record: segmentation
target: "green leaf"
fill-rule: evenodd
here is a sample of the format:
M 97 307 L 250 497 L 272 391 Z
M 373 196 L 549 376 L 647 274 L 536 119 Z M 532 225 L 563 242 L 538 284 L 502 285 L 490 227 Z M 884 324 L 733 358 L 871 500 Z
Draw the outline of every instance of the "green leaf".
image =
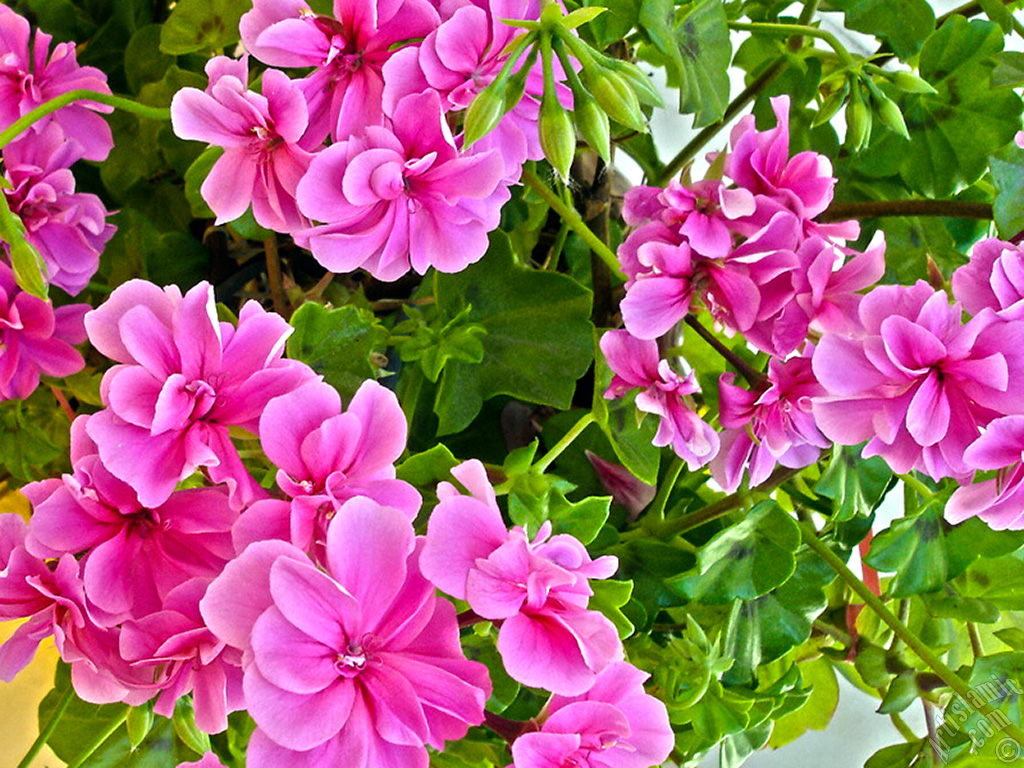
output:
M 1024 84 L 1024 52 L 1014 51 L 1004 51 L 993 56 L 996 65 L 992 73 L 992 83 L 994 87 L 1018 87 Z
M 825 730 L 831 721 L 839 700 L 839 689 L 834 668 L 824 656 L 798 663 L 803 684 L 811 690 L 810 696 L 799 708 L 775 720 L 774 726 L 768 744 L 773 750 L 791 742 L 809 730 Z
M 993 633 L 1003 642 L 1015 651 L 1024 651 L 1024 630 L 1017 627 L 1006 627 Z
M 212 146 L 205 149 L 190 166 L 184 175 L 185 185 L 185 194 L 194 218 L 214 218 L 215 215 L 201 195 L 200 188 L 216 162 L 223 154 L 224 148 Z
M 877 711 L 880 714 L 889 714 L 901 712 L 917 700 L 921 693 L 916 682 L 917 670 L 906 670 L 892 679 Z
M 642 0 L 584 0 L 584 6 L 592 6 L 599 2 L 607 8 L 607 12 L 591 21 L 584 33 L 591 35 L 601 49 L 617 41 L 625 38 L 630 31 L 636 27 L 638 20 Z
M 815 493 L 833 500 L 836 521 L 849 520 L 857 515 L 869 516 L 881 503 L 886 493 L 892 485 L 893 475 L 887 464 L 880 457 L 860 458 L 860 447 L 845 447 L 835 446 L 829 467 L 814 486 Z
M 937 590 L 947 581 L 948 575 L 947 549 L 942 524 L 942 507 L 933 503 L 913 517 L 907 517 L 894 521 L 892 525 L 873 539 L 870 550 L 864 561 L 869 566 L 883 572 L 896 572 L 890 587 L 890 596 L 899 598 Z
M 160 51 L 159 44 L 163 25 L 149 24 L 136 30 L 124 51 L 124 59 L 125 73 L 129 86 L 134 93 L 138 93 L 144 84 L 162 80 L 167 69 L 176 62 L 174 57 Z
M 211 750 L 209 735 L 200 730 L 195 723 L 194 713 L 190 697 L 182 697 L 176 701 L 172 720 L 175 733 L 188 748 L 199 754 L 204 754 Z
M 913 764 L 914 759 L 919 755 L 923 745 L 919 742 L 904 743 L 888 746 L 876 751 L 865 764 L 864 768 L 906 768 Z
M 919 51 L 922 44 L 935 28 L 935 14 L 927 0 L 831 0 L 830 6 L 844 12 L 846 28 L 872 35 L 889 42 L 894 52 L 902 59 L 907 60 Z
M 428 450 L 411 456 L 396 467 L 396 477 L 418 488 L 422 489 L 434 486 L 441 481 L 452 481 L 450 470 L 460 463 L 446 446 L 439 443 Z
M 316 302 L 305 302 L 292 316 L 291 323 L 295 330 L 287 343 L 288 356 L 305 362 L 341 393 L 343 400 L 348 401 L 365 379 L 375 379 L 377 369 L 369 357 L 383 345 L 388 333 L 371 312 L 352 306 L 346 306 L 330 310 Z
M 450 359 L 468 363 L 480 363 L 485 352 L 481 338 L 487 334 L 487 329 L 467 321 L 472 308 L 467 306 L 460 314 L 439 327 L 437 323 L 424 323 L 421 314 L 396 327 L 394 332 L 401 333 L 407 325 L 411 332 L 411 337 L 399 343 L 400 354 L 403 361 L 411 362 L 418 361 L 428 380 L 436 383 L 442 370 Z
M 668 70 L 668 83 L 680 89 L 679 108 L 682 113 L 694 113 L 694 127 L 701 127 L 719 120 L 724 113 L 729 100 L 730 88 L 728 69 L 733 54 L 724 3 L 720 0 L 696 0 L 684 6 L 677 11 L 673 0 L 643 0 L 640 10 L 638 24 L 653 45 L 660 63 L 664 63 Z
M 633 581 L 606 580 L 594 580 L 589 582 L 593 592 L 588 605 L 588 609 L 598 611 L 605 615 L 616 626 L 620 639 L 625 639 L 633 633 L 634 626 L 620 609 L 630 601 L 633 589 Z
M 556 273 L 535 271 L 514 263 L 508 239 L 503 233 L 494 232 L 488 252 L 481 261 L 456 274 L 435 274 L 436 305 L 444 317 L 455 318 L 469 307 L 468 320 L 488 331 L 481 339 L 485 355 L 479 365 L 451 359 L 443 369 L 434 406 L 439 419 L 438 435 L 462 431 L 478 415 L 484 400 L 500 394 L 565 410 L 570 406 L 577 379 L 585 373 L 592 359 L 591 293 L 570 278 Z
M 824 588 L 835 579 L 835 574 L 819 559 L 811 553 L 805 550 L 797 554 L 795 574 L 783 584 L 757 600 L 760 638 L 760 650 L 762 662 L 773 661 L 806 641 L 810 637 L 813 621 L 826 609 L 827 601 Z
M 996 188 L 996 193 L 993 206 L 994 219 L 1001 237 L 1008 240 L 1024 230 L 1024 150 L 1015 144 L 1010 144 L 990 157 L 990 163 L 992 178 Z
M 667 580 L 668 585 L 691 599 L 708 604 L 723 604 L 735 599 L 752 600 L 782 585 L 793 573 L 796 567 L 795 553 L 800 543 L 799 527 L 795 521 L 773 501 L 766 501 L 756 505 L 741 522 L 718 533 L 700 550 L 696 574 L 682 574 Z
M 549 517 L 555 534 L 567 534 L 573 536 L 585 545 L 593 541 L 608 518 L 611 496 L 588 497 L 578 502 L 569 502 L 561 492 L 554 492 L 549 505 Z
M 169 55 L 180 55 L 198 51 L 221 51 L 225 46 L 238 42 L 240 35 L 238 30 L 241 17 L 247 9 L 245 4 L 227 0 L 179 0 L 163 26 L 160 38 L 160 50 Z
M 954 15 L 925 41 L 920 54 L 920 74 L 937 88 L 938 94 L 909 95 L 904 102 L 903 111 L 912 139 L 903 157 L 900 173 L 905 182 L 914 190 L 930 197 L 943 197 L 977 181 L 987 170 L 989 156 L 1009 142 L 1020 129 L 1021 99 L 1010 89 L 994 89 L 991 85 L 992 55 L 1002 50 L 1003 37 L 999 27 L 991 22 Z

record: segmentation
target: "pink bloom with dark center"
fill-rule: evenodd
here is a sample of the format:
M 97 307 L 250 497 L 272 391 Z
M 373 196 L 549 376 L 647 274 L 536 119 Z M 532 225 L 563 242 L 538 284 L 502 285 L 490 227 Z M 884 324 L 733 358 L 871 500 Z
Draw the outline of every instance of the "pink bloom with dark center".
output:
M 33 34 L 28 21 L 7 7 L 0 5 L 0 127 L 6 128 L 36 107 L 69 91 L 83 89 L 110 95 L 105 73 L 93 67 L 82 67 L 77 64 L 74 43 L 58 43 L 50 54 L 51 36 L 37 29 Z M 34 126 L 37 131 L 55 122 L 67 138 L 79 145 L 81 156 L 94 161 L 104 161 L 113 145 L 111 130 L 106 122 L 97 112 L 111 112 L 113 107 L 81 101 L 63 107 Z
M 622 648 L 614 626 L 602 614 L 586 609 L 592 592 L 587 580 L 609 578 L 617 569 L 617 558 L 605 556 L 593 561 L 581 543 L 565 533 L 551 537 L 551 522 L 545 522 L 532 541 L 520 526 L 507 531 L 482 464 L 474 459 L 453 468 L 452 473 L 472 494 L 464 495 L 448 482 L 438 485 L 439 504 L 431 514 L 421 565 L 424 575 L 445 593 L 467 601 L 474 612 L 483 618 L 501 622 L 497 646 L 508 674 L 524 684 L 573 695 L 587 690 L 605 666 L 622 658 Z
M 234 553 L 229 529 L 239 514 L 231 508 L 223 488 L 199 488 L 174 492 L 160 505 L 150 509 L 141 505 L 133 488 L 110 473 L 100 460 L 97 448 L 87 432 L 87 422 L 95 416 L 79 416 L 72 425 L 71 450 L 73 474 L 30 484 L 21 489 L 34 506 L 28 548 L 42 558 L 83 554 L 83 580 L 90 602 L 115 617 L 140 616 L 160 609 L 167 594 L 183 582 L 198 576 L 216 576 Z
M 80 156 L 80 149 L 76 142 L 66 141 L 58 125 L 50 123 L 43 129 L 11 143 L 3 151 L 4 175 L 12 187 L 3 190 L 10 208 L 22 221 L 27 231 L 27 239 L 40 253 L 46 264 L 48 282 L 74 295 L 85 287 L 98 268 L 100 254 L 116 228 L 107 222 L 107 211 L 97 195 L 75 192 L 75 179 L 69 168 Z
M 252 768 L 288 765 L 293 767 L 340 765 L 362 768 L 382 766 L 427 766 L 426 744 L 441 750 L 447 740 L 462 738 L 470 725 L 480 724 L 491 685 L 484 665 L 463 658 L 454 605 L 436 596 L 434 586 L 419 573 L 420 547 L 405 514 L 361 497 L 347 502 L 328 528 L 323 571 L 292 545 L 278 541 L 257 542 L 249 546 L 210 587 L 200 606 L 208 626 L 227 643 L 244 650 L 244 689 L 248 711 L 259 726 L 248 748 L 247 761 Z
M 721 439 L 721 449 L 710 465 L 712 476 L 725 491 L 730 493 L 737 490 L 745 470 L 749 470 L 750 486 L 755 488 L 766 481 L 777 464 L 792 468 L 804 467 L 814 463 L 829 444 L 815 424 L 812 412 L 812 398 L 826 394 L 813 376 L 810 357 L 793 357 L 784 362 L 777 358 L 770 359 L 766 390 L 753 392 L 734 386 L 735 374 L 723 372 L 719 381 L 720 403 L 720 420 L 724 430 Z
M 813 371 L 829 395 L 815 399 L 813 410 L 816 423 L 825 436 L 837 443 L 851 446 L 869 439 L 864 456 L 881 455 L 899 475 L 917 469 L 936 479 L 949 476 L 964 480 L 974 469 L 964 460 L 964 450 L 980 435 L 980 428 L 997 416 L 1021 413 L 1024 393 L 1024 321 L 1002 321 L 989 309 L 962 326 L 960 305 L 950 305 L 947 296 L 921 281 L 912 286 L 883 286 L 875 289 L 860 302 L 859 317 L 863 330 L 857 337 L 826 332 L 813 355 Z
M 679 457 L 685 460 L 692 471 L 708 463 L 719 450 L 719 438 L 716 432 L 693 411 L 687 398 L 700 390 L 693 372 L 683 377 L 674 371 L 667 360 L 660 360 L 656 341 L 636 339 L 626 331 L 612 331 L 605 333 L 600 342 L 602 352 L 615 374 L 604 396 L 609 399 L 620 398 L 630 390 L 639 388 L 643 390 L 635 397 L 638 410 L 660 416 L 660 423 L 653 444 L 659 447 L 670 445 Z
M 41 374 L 58 377 L 68 376 L 84 368 L 84 359 L 73 346 L 85 340 L 84 316 L 89 309 L 89 305 L 77 304 L 56 308 L 50 303 L 21 290 L 17 285 L 10 267 L 0 261 L 0 400 L 28 397 L 39 384 Z
M 1024 319 L 1024 254 L 1024 249 L 1020 246 L 993 238 L 987 238 L 976 243 L 972 250 L 969 262 L 956 270 L 951 279 L 953 295 L 961 303 L 968 314 L 975 315 L 988 307 L 1007 319 Z
M 162 290 L 147 281 L 133 280 L 118 287 L 104 304 L 87 315 L 85 322 L 93 345 L 103 354 L 119 363 L 104 375 L 101 392 L 106 409 L 92 416 L 86 426 L 104 465 L 114 475 L 132 486 L 144 508 L 156 508 L 169 497 L 176 484 L 200 467 L 207 467 L 214 482 L 228 482 L 234 503 L 243 505 L 265 495 L 243 466 L 228 432 L 234 426 L 256 433 L 260 416 L 269 401 L 296 388 L 315 377 L 309 366 L 282 358 L 286 339 L 293 330 L 284 319 L 250 300 L 241 308 L 237 327 L 217 320 L 212 287 L 203 281 L 183 296 L 174 285 Z
M 319 262 L 334 273 L 363 268 L 382 281 L 394 281 L 412 269 L 422 275 L 431 266 L 443 272 L 455 272 L 480 259 L 488 247 L 488 233 L 499 224 L 501 204 L 510 196 L 503 182 L 504 165 L 497 150 L 466 156 L 457 151 L 443 115 L 437 93 L 429 92 L 404 98 L 396 108 L 391 128 L 372 126 L 353 138 L 333 145 L 317 155 L 298 188 L 299 205 L 304 215 L 326 224 L 294 233 L 297 244 L 310 248 Z
M 615 662 L 599 674 L 592 688 L 582 695 L 570 697 L 554 695 L 544 710 L 546 714 L 538 731 L 525 733 L 512 744 L 512 754 L 515 768 L 646 768 L 664 763 L 676 742 L 664 704 L 645 692 L 642 684 L 649 675 L 624 662 Z
M 315 67 L 314 72 L 296 84 L 308 104 L 309 126 L 302 144 L 309 149 L 320 144 L 328 134 L 336 141 L 342 141 L 370 126 L 383 124 L 382 95 L 384 88 L 383 67 L 401 43 L 426 37 L 440 22 L 437 12 L 428 0 L 334 0 L 333 17 L 317 15 L 301 0 L 255 0 L 252 10 L 243 16 L 240 25 L 242 41 L 250 53 L 264 63 L 282 67 Z
M 238 219 L 252 205 L 254 217 L 261 226 L 280 232 L 288 232 L 309 225 L 296 206 L 295 197 L 297 185 L 309 166 L 312 155 L 297 144 L 309 123 L 305 99 L 296 84 L 280 71 L 267 69 L 262 78 L 262 95 L 249 90 L 247 57 L 237 61 L 219 55 L 208 62 L 206 68 L 210 81 L 205 92 L 194 88 L 183 88 L 175 94 L 171 104 L 172 124 L 176 135 L 182 138 L 206 142 L 226 149 L 210 171 L 201 188 L 203 198 L 217 216 L 217 224 Z

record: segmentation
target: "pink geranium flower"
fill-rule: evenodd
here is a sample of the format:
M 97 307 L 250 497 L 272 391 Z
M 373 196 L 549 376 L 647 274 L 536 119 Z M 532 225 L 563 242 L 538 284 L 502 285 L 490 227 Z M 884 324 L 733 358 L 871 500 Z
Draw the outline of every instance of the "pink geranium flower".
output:
M 995 238 L 987 238 L 976 243 L 972 249 L 969 262 L 956 270 L 951 279 L 951 285 L 954 296 L 969 314 L 976 315 L 987 307 L 1008 319 L 1024 319 L 1024 251 L 1021 246 L 999 240 Z
M 28 21 L 7 7 L 0 5 L 0 126 L 6 128 L 36 107 L 69 91 L 83 89 L 110 95 L 105 73 L 93 67 L 82 67 L 77 64 L 74 43 L 58 43 L 50 53 L 51 36 L 38 29 L 33 32 Z M 111 130 L 106 122 L 97 112 L 111 112 L 113 107 L 83 101 L 67 105 L 35 125 L 35 130 L 41 130 L 50 123 L 56 123 L 67 138 L 77 143 L 84 158 L 96 161 L 104 161 L 113 145 Z
M 149 510 L 165 502 L 177 483 L 201 467 L 208 467 L 212 480 L 230 484 L 235 502 L 245 504 L 264 494 L 243 466 L 228 431 L 236 426 L 255 433 L 264 407 L 271 399 L 294 389 L 315 376 L 303 363 L 282 359 L 285 341 L 292 329 L 282 317 L 268 312 L 252 300 L 240 310 L 238 327 L 217 320 L 212 286 L 202 282 L 183 296 L 174 285 L 162 290 L 147 281 L 132 280 L 118 287 L 104 304 L 87 315 L 85 322 L 93 345 L 103 354 L 119 363 L 104 375 L 101 392 L 107 408 L 91 417 L 86 427 L 106 468 L 137 491 L 140 503 Z
M 1024 415 L 1011 415 L 994 420 L 985 429 L 984 433 L 964 451 L 964 460 L 971 468 L 981 470 L 998 470 L 997 477 L 958 488 L 950 498 L 945 509 L 946 520 L 955 524 L 974 516 L 979 517 L 995 530 L 1024 529 Z
M 362 497 L 348 501 L 327 530 L 325 571 L 318 568 L 299 550 L 283 541 L 254 542 L 210 587 L 200 606 L 208 626 L 227 643 L 245 651 L 244 689 L 248 710 L 259 726 L 248 748 L 247 761 L 251 767 L 341 765 L 364 768 L 388 765 L 427 765 L 426 744 L 442 750 L 445 741 L 464 737 L 469 725 L 481 723 L 490 685 L 485 666 L 463 658 L 454 606 L 436 595 L 433 585 L 419 573 L 419 548 L 406 515 Z
M 501 623 L 497 646 L 508 674 L 525 684 L 571 695 L 587 690 L 604 667 L 622 657 L 621 643 L 613 625 L 600 613 L 586 609 L 592 592 L 587 580 L 609 578 L 618 566 L 614 556 L 592 560 L 581 543 L 565 533 L 549 538 L 552 526 L 546 521 L 531 542 L 523 528 L 506 529 L 482 464 L 474 459 L 455 467 L 451 473 L 473 494 L 463 496 L 449 482 L 438 485 L 439 503 L 430 516 L 426 543 L 421 560 L 423 572 L 440 590 L 467 602 L 478 616 Z
M 382 124 L 383 67 L 401 43 L 425 37 L 441 23 L 436 10 L 428 0 L 334 0 L 332 17 L 316 15 L 303 0 L 255 0 L 252 9 L 243 16 L 240 25 L 242 40 L 249 52 L 264 63 L 282 67 L 315 67 L 314 72 L 297 83 L 309 106 L 309 127 L 302 143 L 307 147 L 318 146 L 329 133 L 335 141 L 341 141 L 369 126 Z
M 105 220 L 108 213 L 97 195 L 75 192 L 75 179 L 69 168 L 80 156 L 81 151 L 77 143 L 66 140 L 58 125 L 51 123 L 37 133 L 31 133 L 5 147 L 3 151 L 4 175 L 11 186 L 3 191 L 10 209 L 21 219 L 27 231 L 27 239 L 39 252 L 46 264 L 48 282 L 74 295 L 85 287 L 98 268 L 100 254 L 116 228 Z
M 223 488 L 199 488 L 174 492 L 160 505 L 145 509 L 132 488 L 111 474 L 101 461 L 95 444 L 87 433 L 87 422 L 95 416 L 79 416 L 72 425 L 71 450 L 73 474 L 27 485 L 21 490 L 33 504 L 32 526 L 28 541 L 29 550 L 41 557 L 85 554 L 83 561 L 83 582 L 91 603 L 112 615 L 122 617 L 133 614 L 137 617 L 160 609 L 167 594 L 186 580 L 200 576 L 216 576 L 234 553 L 229 530 L 239 514 L 231 509 Z
M 645 692 L 642 684 L 649 675 L 624 662 L 610 664 L 599 674 L 593 686 L 584 694 L 572 697 L 554 695 L 548 704 L 539 731 L 524 733 L 512 745 L 514 768 L 648 768 L 664 763 L 674 747 L 675 739 L 664 704 Z
M 813 371 L 829 395 L 815 399 L 813 410 L 816 423 L 826 437 L 839 444 L 852 445 L 869 440 L 864 456 L 881 455 L 900 475 L 916 468 L 937 479 L 949 476 L 964 479 L 974 470 L 964 460 L 964 450 L 978 437 L 981 427 L 1000 415 L 1021 413 L 1024 401 L 1024 322 L 1001 320 L 989 309 L 962 326 L 960 305 L 950 306 L 947 296 L 921 281 L 912 286 L 883 286 L 875 289 L 860 302 L 859 319 L 864 331 L 853 337 L 832 333 L 824 334 L 813 356 Z
M 604 395 L 607 399 L 620 398 L 630 390 L 639 388 L 643 390 L 635 397 L 638 410 L 660 416 L 659 429 L 652 444 L 659 447 L 670 445 L 679 457 L 686 461 L 692 471 L 710 462 L 719 449 L 718 434 L 693 411 L 687 397 L 699 391 L 694 372 L 682 377 L 671 368 L 668 361 L 659 359 L 657 341 L 636 339 L 626 331 L 613 331 L 606 332 L 600 341 L 600 347 L 615 375 Z
M 509 194 L 503 184 L 504 164 L 496 150 L 465 156 L 456 149 L 442 112 L 438 95 L 430 91 L 404 98 L 395 109 L 391 128 L 372 126 L 353 138 L 333 145 L 317 155 L 298 188 L 299 205 L 305 216 L 326 224 L 294 233 L 297 244 L 310 248 L 318 261 L 331 271 L 346 272 L 362 267 L 380 280 L 394 281 L 411 269 L 422 275 L 431 266 L 443 272 L 456 272 L 481 258 L 488 247 L 488 232 L 498 225 L 501 206 Z
M 237 61 L 219 55 L 208 62 L 206 68 L 210 81 L 205 92 L 194 88 L 183 88 L 175 94 L 171 104 L 172 125 L 177 136 L 226 148 L 224 153 L 216 162 L 200 188 L 203 198 L 217 216 L 217 224 L 238 219 L 252 204 L 253 214 L 259 224 L 275 231 L 288 232 L 309 225 L 296 206 L 295 193 L 300 179 L 306 171 L 312 156 L 297 144 L 306 129 L 308 118 L 305 99 L 297 85 L 279 70 L 266 70 L 262 80 L 262 95 L 248 90 L 248 58 Z
M 17 285 L 10 267 L 0 261 L 0 400 L 28 397 L 39 384 L 41 374 L 59 377 L 71 375 L 84 368 L 84 358 L 71 346 L 85 341 L 84 315 L 89 309 L 89 305 L 77 304 L 56 308 L 50 303 L 21 290 Z

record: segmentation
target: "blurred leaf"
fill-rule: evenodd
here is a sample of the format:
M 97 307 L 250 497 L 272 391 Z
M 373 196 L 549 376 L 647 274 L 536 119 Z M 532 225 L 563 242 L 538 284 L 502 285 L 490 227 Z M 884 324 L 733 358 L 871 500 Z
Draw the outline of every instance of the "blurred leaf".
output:
M 927 0 L 831 0 L 829 5 L 844 12 L 846 25 L 850 29 L 872 35 L 889 42 L 894 52 L 902 59 L 907 60 L 919 51 L 923 42 L 935 29 L 935 14 Z
M 1024 230 L 1024 150 L 1015 144 L 1010 144 L 990 157 L 991 172 L 996 191 L 993 207 L 994 219 L 1001 237 L 1008 240 Z
M 160 39 L 160 50 L 169 55 L 179 55 L 197 51 L 219 51 L 226 46 L 236 42 L 241 38 L 238 29 L 241 16 L 247 9 L 246 4 L 227 0 L 178 0 L 169 17 L 164 24 Z
M 129 86 L 133 93 L 138 93 L 144 84 L 161 80 L 169 67 L 176 62 L 174 57 L 161 52 L 159 47 L 162 25 L 151 24 L 139 28 L 132 36 L 124 52 L 125 72 Z

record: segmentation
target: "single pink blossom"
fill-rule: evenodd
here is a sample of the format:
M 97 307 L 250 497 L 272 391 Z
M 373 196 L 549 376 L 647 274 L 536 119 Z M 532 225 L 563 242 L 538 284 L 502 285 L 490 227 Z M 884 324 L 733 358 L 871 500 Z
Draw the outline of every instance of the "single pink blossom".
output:
M 752 392 L 735 386 L 733 373 L 723 373 L 719 379 L 720 419 L 724 431 L 721 437 L 721 449 L 710 465 L 712 476 L 725 491 L 731 493 L 738 488 L 745 470 L 749 470 L 749 485 L 754 488 L 766 481 L 777 464 L 792 468 L 804 467 L 814 463 L 829 444 L 815 424 L 812 412 L 812 398 L 826 394 L 813 376 L 810 357 L 795 356 L 784 362 L 778 358 L 770 359 L 767 377 L 767 389 Z
M 457 272 L 482 257 L 488 246 L 488 232 L 498 225 L 501 205 L 509 194 L 502 184 L 503 162 L 496 151 L 467 156 L 458 153 L 444 119 L 437 94 L 429 92 L 404 98 L 395 112 L 392 129 L 372 125 L 360 135 L 333 145 L 316 156 L 298 190 L 300 209 L 310 218 L 327 224 L 293 234 L 298 244 L 310 248 L 319 262 L 335 273 L 363 268 L 382 281 L 394 281 L 412 269 L 422 275 L 431 266 L 443 272 Z
M 957 301 L 961 302 L 967 314 L 976 315 L 987 307 L 1008 319 L 1024 319 L 1024 254 L 1021 246 L 999 240 L 995 238 L 987 238 L 976 243 L 972 249 L 969 262 L 956 270 L 951 279 L 952 292 Z
M 24 223 L 28 242 L 36 248 L 45 261 L 48 282 L 74 295 L 85 287 L 98 268 L 100 254 L 116 228 L 107 222 L 108 212 L 96 194 L 75 193 L 75 179 L 69 168 L 80 156 L 80 149 L 77 143 L 66 140 L 58 125 L 50 123 L 43 130 L 28 134 L 3 149 L 4 176 L 11 185 L 2 191 L 10 208 Z
M 436 596 L 433 585 L 419 573 L 420 550 L 406 514 L 360 497 L 347 502 L 328 528 L 323 571 L 292 545 L 277 541 L 254 542 L 212 583 L 200 606 L 208 626 L 227 643 L 244 650 L 244 690 L 248 710 L 258 725 L 246 757 L 251 767 L 344 765 L 359 768 L 393 765 L 426 766 L 426 745 L 443 750 L 444 741 L 464 737 L 469 725 L 480 724 L 490 685 L 485 666 L 463 657 L 454 605 Z
M 974 470 L 964 461 L 964 450 L 980 435 L 980 428 L 998 416 L 1021 413 L 1024 394 L 1024 321 L 1004 321 L 987 309 L 962 326 L 960 305 L 950 305 L 946 294 L 921 281 L 912 286 L 884 286 L 873 289 L 859 304 L 859 319 L 863 330 L 855 337 L 826 332 L 813 355 L 813 372 L 829 394 L 814 400 L 813 413 L 818 427 L 831 441 L 850 446 L 869 440 L 864 456 L 881 455 L 899 475 L 917 469 L 936 479 L 951 476 L 963 480 Z
M 308 103 L 309 127 L 302 144 L 308 148 L 318 146 L 328 134 L 336 141 L 342 141 L 370 126 L 383 124 L 382 97 L 384 87 L 383 66 L 404 42 L 426 37 L 441 23 L 436 10 L 428 0 L 333 0 L 333 17 L 316 15 L 303 0 L 255 0 L 252 9 L 241 18 L 240 29 L 242 40 L 249 52 L 262 62 L 276 66 L 294 68 L 315 67 L 313 73 L 296 83 Z
M 686 461 L 692 471 L 709 462 L 719 450 L 719 438 L 716 432 L 692 410 L 687 397 L 699 391 L 694 372 L 682 377 L 672 369 L 668 361 L 659 359 L 656 341 L 636 339 L 626 331 L 612 331 L 606 332 L 600 341 L 600 347 L 615 375 L 604 395 L 608 399 L 619 398 L 632 389 L 643 389 L 636 397 L 636 405 L 639 410 L 659 416 L 660 422 L 653 444 L 660 447 L 670 444 L 678 456 Z
M 1012 415 L 993 420 L 979 437 L 964 451 L 964 462 L 972 468 L 979 470 L 998 470 L 997 477 L 980 482 L 959 487 L 950 498 L 945 509 L 945 518 L 954 525 L 976 515 L 995 530 L 1024 529 L 1024 415 Z
M 74 304 L 56 308 L 50 303 L 21 290 L 17 285 L 12 270 L 7 264 L 0 262 L 0 400 L 28 397 L 39 384 L 41 374 L 58 377 L 68 376 L 84 368 L 84 359 L 73 346 L 85 341 L 84 315 L 90 308 L 86 304 Z
M 560 695 L 553 696 L 545 709 L 545 715 L 538 731 L 528 732 L 516 739 L 511 748 L 515 768 L 649 768 L 664 763 L 674 747 L 675 739 L 664 704 L 645 692 L 642 684 L 648 675 L 625 662 L 615 662 L 600 673 L 591 689 L 581 695 L 571 697 Z
M 238 219 L 251 205 L 256 222 L 278 232 L 289 232 L 309 225 L 297 208 L 295 198 L 298 183 L 308 168 L 312 155 L 297 144 L 308 124 L 305 98 L 296 84 L 279 70 L 267 70 L 262 77 L 262 95 L 248 90 L 248 58 L 237 61 L 219 55 L 208 62 L 206 68 L 210 82 L 205 92 L 194 88 L 183 88 L 175 94 L 171 104 L 171 119 L 175 134 L 181 138 L 202 141 L 226 149 L 211 169 L 200 190 L 204 199 L 217 216 L 217 224 Z
M 85 322 L 92 344 L 103 354 L 119 363 L 105 374 L 100 391 L 107 408 L 91 417 L 86 427 L 107 470 L 134 488 L 144 508 L 152 509 L 165 502 L 178 482 L 200 467 L 207 467 L 214 482 L 228 482 L 234 500 L 241 506 L 265 495 L 243 466 L 228 432 L 233 426 L 257 433 L 259 418 L 269 400 L 294 389 L 315 376 L 303 363 L 282 359 L 285 341 L 292 329 L 284 319 L 250 300 L 241 308 L 237 327 L 217 320 L 212 286 L 203 281 L 183 296 L 174 285 L 162 290 L 147 281 L 133 280 L 118 287 L 104 304 L 86 316 Z
M 421 565 L 424 575 L 445 593 L 467 601 L 474 612 L 485 619 L 501 622 L 497 645 L 507 672 L 515 679 L 527 685 L 570 694 L 582 693 L 592 685 L 598 673 L 610 663 L 622 658 L 622 647 L 614 627 L 602 614 L 586 609 L 592 592 L 587 579 L 607 579 L 617 568 L 616 557 L 603 557 L 593 561 L 580 542 L 566 533 L 551 537 L 551 522 L 545 522 L 532 541 L 520 526 L 507 531 L 482 464 L 473 459 L 453 469 L 452 473 L 473 495 L 462 495 L 449 482 L 438 485 L 439 503 L 431 514 Z
M 33 32 L 27 20 L 5 6 L 0 5 L 0 127 L 6 128 L 33 109 L 69 91 L 83 89 L 110 95 L 105 73 L 96 68 L 77 65 L 74 43 L 58 43 L 50 53 L 51 36 L 38 29 Z M 80 101 L 66 106 L 34 125 L 34 130 L 42 130 L 50 123 L 56 123 L 66 137 L 79 145 L 82 158 L 97 161 L 105 160 L 113 145 L 110 127 L 98 112 L 112 112 L 112 107 L 86 101 Z

